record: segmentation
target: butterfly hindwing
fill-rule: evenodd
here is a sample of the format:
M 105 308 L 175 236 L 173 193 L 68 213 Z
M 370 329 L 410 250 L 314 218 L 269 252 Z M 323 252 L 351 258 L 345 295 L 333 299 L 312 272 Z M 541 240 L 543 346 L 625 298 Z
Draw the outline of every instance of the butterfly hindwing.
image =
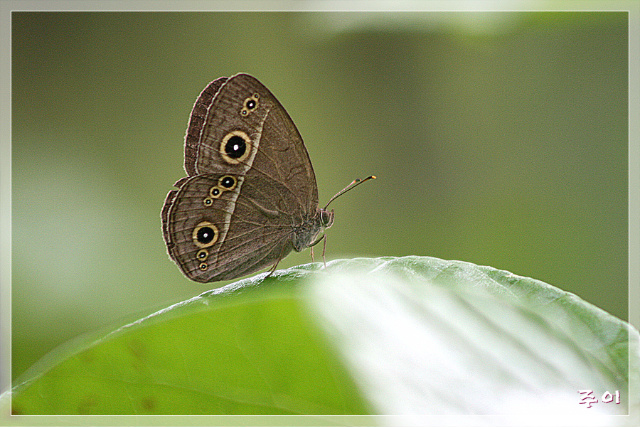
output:
M 163 211 L 163 226 L 166 243 L 171 257 L 178 264 L 185 275 L 193 280 L 204 282 L 232 278 L 268 267 L 291 251 L 292 224 L 296 222 L 295 213 L 288 209 L 283 198 L 281 185 L 276 182 L 263 182 L 259 177 L 255 183 L 245 181 L 244 177 L 227 174 L 207 174 L 187 178 L 176 183 L 181 187 L 168 194 Z

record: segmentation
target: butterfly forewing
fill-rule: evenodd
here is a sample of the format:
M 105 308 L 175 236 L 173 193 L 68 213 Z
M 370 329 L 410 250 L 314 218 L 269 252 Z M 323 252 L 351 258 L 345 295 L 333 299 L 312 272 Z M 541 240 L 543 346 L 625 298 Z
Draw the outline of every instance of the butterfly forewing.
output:
M 249 156 L 241 162 L 248 173 L 268 175 L 274 180 L 283 183 L 289 183 L 296 189 L 296 193 L 301 201 L 301 209 L 308 210 L 311 205 L 317 206 L 318 198 L 316 181 L 310 159 L 299 132 L 287 112 L 268 89 L 253 77 L 245 74 L 240 74 L 226 80 L 221 86 L 212 102 L 209 114 L 204 125 L 196 167 L 199 173 L 212 172 L 211 167 L 228 164 L 220 154 L 220 143 L 230 131 L 244 131 L 251 139 L 252 147 L 257 146 L 256 153 L 257 159 Z M 256 105 L 255 110 L 247 110 L 247 115 L 242 113 L 246 103 L 254 100 Z M 257 95 L 257 100 L 252 98 Z

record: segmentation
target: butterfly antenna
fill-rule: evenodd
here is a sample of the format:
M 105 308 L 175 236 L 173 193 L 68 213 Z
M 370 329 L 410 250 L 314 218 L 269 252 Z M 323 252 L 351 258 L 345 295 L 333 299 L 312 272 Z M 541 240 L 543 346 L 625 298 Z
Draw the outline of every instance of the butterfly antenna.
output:
M 370 176 L 364 179 L 356 179 L 353 181 L 347 186 L 340 191 L 331 198 L 324 208 L 326 210 L 330 203 L 338 197 L 342 195 L 348 191 L 365 182 L 371 179 L 376 179 L 376 176 Z

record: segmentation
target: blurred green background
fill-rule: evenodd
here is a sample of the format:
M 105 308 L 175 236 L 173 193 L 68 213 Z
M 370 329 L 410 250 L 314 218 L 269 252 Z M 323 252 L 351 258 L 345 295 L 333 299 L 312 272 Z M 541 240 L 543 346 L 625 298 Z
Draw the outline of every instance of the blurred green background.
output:
M 14 379 L 53 347 L 83 332 L 94 330 L 119 318 L 165 306 L 227 282 L 204 286 L 187 280 L 167 257 L 160 226 L 160 208 L 173 183 L 183 176 L 183 139 L 192 105 L 205 84 L 218 77 L 247 71 L 257 77 L 277 96 L 297 124 L 314 164 L 322 203 L 353 179 L 375 173 L 378 177 L 335 202 L 336 222 L 328 232 L 327 257 L 427 255 L 488 265 L 541 280 L 573 293 L 623 319 L 627 318 L 628 37 L 627 13 L 271 13 L 13 13 L 12 26 L 12 158 L 13 178 L 12 374 Z M 311 261 L 308 251 L 285 258 L 280 268 Z

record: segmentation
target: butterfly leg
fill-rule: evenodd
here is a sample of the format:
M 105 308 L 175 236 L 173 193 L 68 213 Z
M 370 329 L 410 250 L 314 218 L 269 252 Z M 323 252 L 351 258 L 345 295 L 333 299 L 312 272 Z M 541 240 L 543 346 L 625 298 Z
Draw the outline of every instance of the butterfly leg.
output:
M 270 269 L 266 277 L 264 278 L 267 278 L 271 276 L 276 269 L 281 259 L 278 259 L 273 265 Z
M 323 250 L 322 254 L 324 267 L 326 268 L 326 261 L 325 257 L 326 245 L 326 234 L 323 234 L 322 236 L 318 238 L 312 243 L 310 244 L 311 258 L 313 263 L 314 261 L 314 252 L 313 247 L 321 241 L 323 241 Z
M 267 278 L 271 276 L 276 269 L 279 262 L 283 259 L 284 255 L 284 247 L 278 258 L 271 268 L 270 269 L 266 277 L 264 278 Z
M 326 268 L 326 257 L 325 259 L 326 245 L 327 238 L 326 233 L 323 238 L 323 250 L 322 254 L 323 260 L 324 268 Z

